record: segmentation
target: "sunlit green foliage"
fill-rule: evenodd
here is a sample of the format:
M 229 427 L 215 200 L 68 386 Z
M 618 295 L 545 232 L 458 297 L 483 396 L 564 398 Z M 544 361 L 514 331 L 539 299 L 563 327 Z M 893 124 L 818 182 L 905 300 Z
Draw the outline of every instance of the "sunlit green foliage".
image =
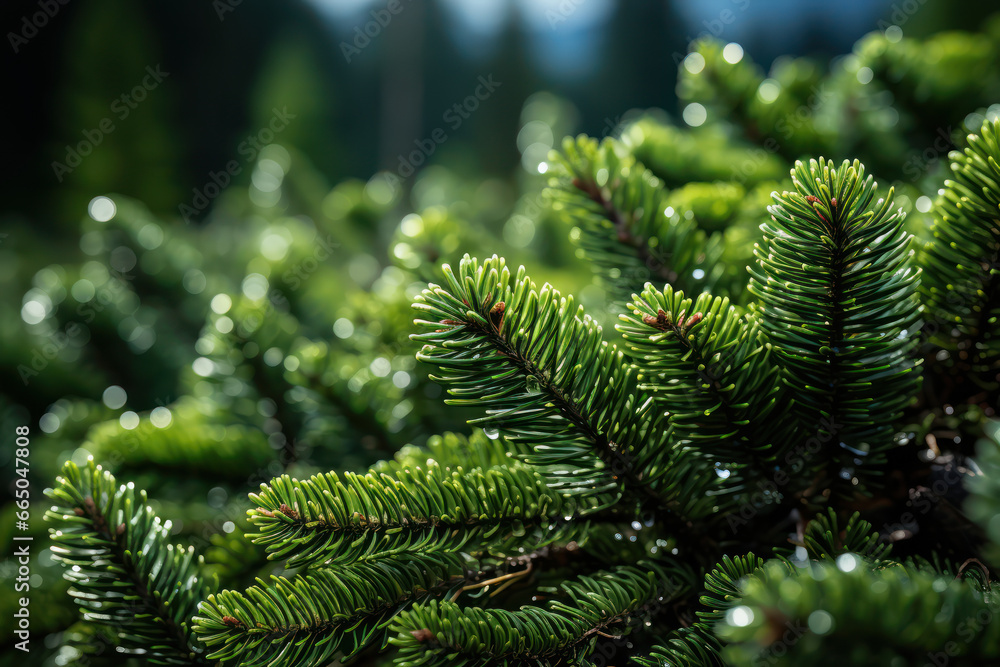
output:
M 995 617 L 997 466 L 996 241 L 1000 184 L 992 37 L 943 35 L 923 41 L 872 34 L 827 69 L 808 59 L 779 59 L 767 73 L 719 42 L 701 40 L 680 67 L 682 107 L 700 105 L 707 120 L 686 128 L 655 112 L 637 116 L 601 141 L 583 136 L 568 139 L 538 167 L 515 195 L 510 185 L 433 166 L 420 175 L 405 197 L 384 174 L 327 188 L 295 149 L 270 144 L 251 168 L 257 178 L 224 194 L 197 226 L 157 217 L 126 197 L 96 198 L 66 257 L 18 260 L 14 298 L 0 301 L 1 420 L 8 433 L 32 415 L 33 476 L 49 489 L 51 543 L 31 561 L 55 600 L 75 599 L 80 610 L 36 619 L 65 665 L 84 655 L 96 665 L 111 664 L 124 653 L 166 663 L 321 665 L 340 659 L 408 665 L 583 664 L 910 664 L 955 643 L 952 665 L 1000 660 Z M 942 123 L 963 124 L 948 137 L 969 145 L 937 166 L 921 158 Z M 521 118 L 567 134 L 565 105 L 538 97 Z M 24 230 L 21 248 L 42 247 L 47 240 Z M 54 564 L 63 566 L 66 581 L 54 587 Z

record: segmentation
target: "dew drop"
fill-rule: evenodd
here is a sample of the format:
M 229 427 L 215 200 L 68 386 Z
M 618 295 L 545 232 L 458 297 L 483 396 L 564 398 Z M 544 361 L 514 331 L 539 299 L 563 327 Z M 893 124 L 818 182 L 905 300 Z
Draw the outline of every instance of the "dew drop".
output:
M 738 627 L 745 627 L 749 625 L 753 622 L 754 618 L 753 610 L 746 606 L 741 605 L 733 608 L 726 612 L 726 620 L 731 626 Z

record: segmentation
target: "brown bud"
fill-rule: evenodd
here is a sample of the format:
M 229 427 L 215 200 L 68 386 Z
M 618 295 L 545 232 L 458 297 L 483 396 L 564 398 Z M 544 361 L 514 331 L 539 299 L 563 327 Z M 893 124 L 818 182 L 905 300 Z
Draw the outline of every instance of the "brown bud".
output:
M 658 309 L 657 316 L 647 315 L 643 316 L 643 322 L 648 325 L 659 329 L 665 331 L 672 325 L 672 319 L 671 315 L 662 309 Z
M 83 509 L 75 506 L 74 511 L 75 515 L 80 517 L 84 516 L 85 513 Z
M 806 201 L 815 205 L 817 203 L 823 203 L 818 197 L 811 195 L 806 196 Z M 829 222 L 822 213 L 817 210 L 816 213 L 821 220 L 825 223 L 829 223 Z M 833 207 L 836 207 L 836 201 L 837 200 L 833 199 L 832 204 Z
M 435 636 L 432 631 L 426 628 L 410 631 L 410 633 L 418 643 L 423 643 L 435 640 Z
M 293 519 L 299 519 L 300 517 L 298 513 L 293 509 L 286 504 L 282 503 L 279 508 L 280 512 Z
M 505 303 L 502 301 L 498 301 L 492 308 L 489 314 L 489 318 L 494 327 L 499 330 L 502 325 L 505 308 Z
M 119 537 L 123 535 L 126 529 L 126 523 L 122 523 L 117 526 L 116 533 Z
M 238 628 L 242 628 L 244 627 L 243 623 L 234 617 L 226 615 L 222 619 L 223 623 L 230 627 Z
M 689 327 L 699 322 L 702 318 L 702 314 L 700 312 L 694 314 L 690 316 L 684 324 L 684 326 Z

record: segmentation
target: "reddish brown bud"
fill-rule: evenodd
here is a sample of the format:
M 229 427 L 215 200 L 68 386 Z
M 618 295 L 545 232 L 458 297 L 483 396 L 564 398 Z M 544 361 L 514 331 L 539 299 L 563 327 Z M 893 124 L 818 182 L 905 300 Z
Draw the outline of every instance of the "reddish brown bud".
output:
M 489 316 L 490 321 L 497 330 L 501 329 L 505 310 L 505 304 L 503 301 L 499 301 L 494 305 L 490 311 Z
M 822 203 L 822 201 L 818 197 L 811 195 L 806 196 L 806 201 L 813 204 Z M 825 223 L 829 223 L 829 222 L 822 213 L 817 210 L 816 213 L 821 220 Z M 832 199 L 832 207 L 836 207 L 836 199 Z
M 243 623 L 234 617 L 226 615 L 222 619 L 223 623 L 230 627 L 238 628 L 242 628 L 244 627 Z
M 299 519 L 300 517 L 296 511 L 286 504 L 282 503 L 279 508 L 280 512 L 293 519 Z
M 410 633 L 418 643 L 423 643 L 435 640 L 435 636 L 432 631 L 426 628 L 410 631 Z
M 648 325 L 665 331 L 671 326 L 672 320 L 671 315 L 662 309 L 658 309 L 657 316 L 647 315 L 643 316 L 643 322 Z

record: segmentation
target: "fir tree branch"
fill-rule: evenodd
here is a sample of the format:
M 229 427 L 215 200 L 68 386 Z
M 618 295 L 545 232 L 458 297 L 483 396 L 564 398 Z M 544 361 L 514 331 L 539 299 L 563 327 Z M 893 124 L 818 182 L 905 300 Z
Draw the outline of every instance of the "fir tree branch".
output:
M 727 611 L 741 602 L 741 589 L 748 577 L 752 576 L 764 566 L 765 561 L 753 554 L 732 558 L 725 554 L 720 561 L 704 578 L 704 594 L 699 598 L 704 609 L 697 612 L 698 620 L 693 626 L 680 628 L 670 634 L 646 656 L 639 657 L 633 661 L 642 667 L 669 667 L 680 665 L 723 666 L 722 645 L 714 634 L 714 626 L 724 618 Z
M 678 278 L 677 272 L 655 255 L 644 240 L 634 235 L 624 212 L 618 209 L 611 197 L 611 190 L 602 190 L 597 184 L 596 179 L 589 174 L 582 174 L 578 172 L 572 180 L 572 185 L 603 210 L 605 218 L 612 223 L 614 231 L 619 242 L 632 248 L 640 261 L 653 272 L 654 276 L 668 283 L 674 283 Z
M 417 358 L 437 366 L 442 374 L 433 378 L 448 386 L 452 404 L 486 407 L 486 416 L 476 422 L 499 430 L 507 439 L 527 445 L 532 451 L 524 459 L 544 474 L 552 488 L 571 494 L 587 494 L 602 509 L 625 496 L 671 513 L 678 528 L 689 517 L 709 511 L 702 494 L 691 491 L 712 484 L 712 480 L 684 473 L 688 453 L 674 449 L 663 418 L 652 409 L 652 400 L 637 388 L 634 372 L 616 347 L 602 340 L 600 327 L 568 298 L 546 284 L 539 292 L 521 270 L 513 280 L 503 260 L 495 257 L 482 263 L 466 256 L 457 275 L 446 264 L 447 289 L 432 285 L 419 296 L 415 305 L 429 319 L 416 321 L 431 332 L 413 336 L 424 345 Z M 674 483 L 683 476 L 686 486 Z
M 433 462 L 425 467 L 398 471 L 394 475 L 370 473 L 365 475 L 326 473 L 301 481 L 282 476 L 249 497 L 259 506 L 248 511 L 250 521 L 260 532 L 247 534 L 255 543 L 265 545 L 271 558 L 287 559 L 290 566 L 330 564 L 393 557 L 403 553 L 443 554 L 461 550 L 501 552 L 514 543 L 553 541 L 562 537 L 566 531 L 535 532 L 548 527 L 564 510 L 561 497 L 548 491 L 540 475 L 522 466 L 471 471 L 445 470 Z
M 298 667 L 317 667 L 328 664 L 341 650 L 345 659 L 380 641 L 386 624 L 412 601 L 447 592 L 467 581 L 460 573 L 464 572 L 461 560 L 455 553 L 431 558 L 411 554 L 405 558 L 345 565 L 333 570 L 316 570 L 290 580 L 284 577 L 272 576 L 269 584 L 260 579 L 243 593 L 227 590 L 211 596 L 201 606 L 194 628 L 204 643 L 215 650 L 208 657 L 213 660 L 234 661 L 246 667 L 294 665 Z
M 127 429 L 116 419 L 100 422 L 87 432 L 88 447 L 98 459 L 120 461 L 116 471 L 150 465 L 187 475 L 220 479 L 241 480 L 272 460 L 274 454 L 264 434 L 258 429 L 240 424 L 227 424 L 221 411 L 207 409 L 204 402 L 185 395 L 169 406 L 172 417 L 170 423 L 164 427 L 155 426 L 145 414 L 134 428 Z
M 849 518 L 843 528 L 840 528 L 836 512 L 833 508 L 827 508 L 826 514 L 818 514 L 807 525 L 801 541 L 791 540 L 793 545 L 804 547 L 809 558 L 819 561 L 833 561 L 841 554 L 851 552 L 860 554 L 868 560 L 876 563 L 888 556 L 891 551 L 891 545 L 881 542 L 878 531 L 872 531 L 872 525 L 860 518 L 860 513 L 856 512 Z
M 986 555 L 995 566 L 1000 566 L 1000 521 L 995 518 L 1000 515 L 1000 422 L 993 420 L 987 424 L 986 437 L 978 441 L 976 460 L 980 473 L 966 482 L 965 486 L 969 491 L 969 496 L 965 502 L 965 510 L 970 517 L 983 527 L 989 540 L 989 545 L 986 549 Z
M 640 667 L 725 667 L 721 654 L 721 645 L 713 635 L 697 627 L 681 628 L 673 632 L 652 649 L 649 655 L 632 657 L 631 662 Z
M 925 246 L 925 276 L 922 289 L 928 315 L 944 323 L 947 327 L 935 336 L 935 341 L 953 352 L 959 369 L 980 373 L 995 368 L 1000 358 L 1000 337 L 996 336 L 997 321 L 1000 316 L 1000 121 L 986 120 L 977 134 L 970 134 L 964 152 L 952 152 L 949 159 L 954 180 L 948 180 L 935 205 L 937 216 L 931 230 L 934 239 Z M 987 376 L 983 379 L 995 385 L 996 377 Z
M 613 139 L 606 139 L 600 143 L 583 135 L 563 141 L 563 155 L 553 153 L 550 165 L 552 175 L 548 192 L 555 210 L 565 212 L 565 219 L 576 227 L 571 235 L 603 282 L 615 291 L 615 296 L 628 297 L 633 290 L 652 278 L 694 294 L 711 286 L 723 269 L 718 263 L 722 250 L 719 238 L 707 238 L 692 220 L 678 213 L 668 212 L 665 200 L 667 193 L 660 181 Z M 696 269 L 701 269 L 702 279 L 695 279 Z
M 515 453 L 519 453 L 516 444 L 499 437 L 490 438 L 480 428 L 468 436 L 462 434 L 449 432 L 444 434 L 431 436 L 423 446 L 406 445 L 397 452 L 393 460 L 379 462 L 372 468 L 373 472 L 393 474 L 403 469 L 427 466 L 430 459 L 443 468 L 485 469 L 518 463 Z
M 735 665 L 756 665 L 764 655 L 776 666 L 798 665 L 806 655 L 813 665 L 835 665 L 863 654 L 865 664 L 887 664 L 902 660 L 907 664 L 917 664 L 953 645 L 949 663 L 968 666 L 990 664 L 1000 659 L 1000 635 L 997 631 L 995 592 L 984 593 L 967 583 L 898 565 L 878 570 L 868 567 L 860 557 L 847 554 L 835 563 L 823 561 L 803 570 L 772 561 L 742 585 L 739 615 L 727 615 L 717 627 L 719 637 L 730 644 L 723 656 Z M 787 633 L 794 628 L 793 641 Z
M 683 568 L 645 561 L 635 566 L 624 566 L 567 582 L 561 586 L 565 600 L 552 601 L 545 608 L 526 606 L 517 611 L 465 608 L 449 602 L 415 605 L 395 618 L 391 628 L 397 635 L 389 640 L 397 647 L 402 665 L 445 665 L 457 659 L 466 665 L 515 665 L 530 661 L 536 664 L 560 660 L 571 662 L 583 659 L 592 652 L 598 637 L 628 632 L 631 625 L 665 609 L 667 603 L 689 590 L 691 573 Z
M 44 516 L 55 525 L 50 529 L 54 558 L 67 568 L 63 576 L 73 584 L 72 594 L 81 608 L 85 620 L 108 626 L 114 630 L 121 652 L 144 657 L 156 664 L 207 664 L 203 648 L 195 641 L 189 622 L 198 604 L 215 585 L 201 574 L 202 559 L 190 548 L 180 549 L 169 543 L 170 522 L 161 523 L 150 508 L 144 491 L 136 492 L 132 484 L 118 486 L 114 477 L 91 460 L 83 470 L 71 462 L 66 463 L 54 489 L 45 491 L 55 504 Z
M 667 412 L 676 437 L 699 443 L 699 453 L 711 460 L 745 464 L 775 457 L 772 446 L 790 438 L 790 434 L 780 432 L 779 421 L 771 416 L 779 399 L 780 377 L 770 358 L 770 346 L 764 341 L 757 321 L 751 317 L 741 318 L 727 300 L 704 293 L 693 300 L 668 285 L 661 292 L 648 283 L 641 295 L 634 295 L 629 314 L 619 316 L 623 323 L 618 325 L 630 350 L 634 362 L 642 372 L 640 388 L 650 392 Z
M 824 159 L 797 164 L 792 174 L 796 191 L 772 195 L 777 203 L 769 208 L 773 221 L 764 225 L 765 244 L 755 250 L 760 268 L 752 271 L 749 289 L 762 300 L 762 323 L 796 399 L 793 409 L 803 433 L 817 433 L 841 445 L 825 452 L 849 471 L 869 455 L 869 463 L 880 460 L 881 453 L 889 447 L 891 429 L 919 387 L 920 376 L 910 355 L 916 343 L 918 307 L 915 297 L 918 271 L 910 265 L 909 237 L 902 228 L 902 213 L 892 211 L 892 191 L 876 200 L 876 186 L 861 164 L 844 162 L 839 168 Z

